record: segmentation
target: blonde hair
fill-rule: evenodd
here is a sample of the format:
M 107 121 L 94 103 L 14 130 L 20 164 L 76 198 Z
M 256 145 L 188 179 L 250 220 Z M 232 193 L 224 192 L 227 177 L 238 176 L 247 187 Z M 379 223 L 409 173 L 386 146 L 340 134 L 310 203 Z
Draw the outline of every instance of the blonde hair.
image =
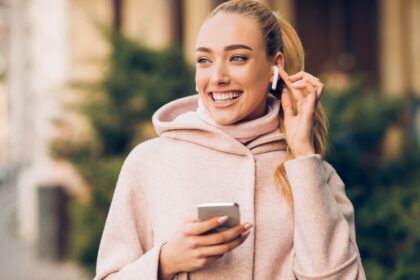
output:
M 258 2 L 250 0 L 233 0 L 222 3 L 218 6 L 210 13 L 209 18 L 221 12 L 230 13 L 236 13 L 251 17 L 256 19 L 265 40 L 266 54 L 268 58 L 273 58 L 279 52 L 283 53 L 284 59 L 284 67 L 286 72 L 293 74 L 304 70 L 304 51 L 300 40 L 295 30 L 286 20 L 272 12 L 269 8 Z M 314 127 L 313 132 L 315 152 L 323 156 L 326 148 L 328 132 L 327 125 L 327 117 L 320 102 L 318 102 L 317 108 L 314 120 Z M 276 169 L 274 175 L 277 182 L 289 205 L 293 208 L 293 198 L 292 191 L 285 169 L 283 160 Z M 276 90 L 271 92 L 275 96 L 279 99 L 284 86 L 282 83 Z M 280 131 L 284 133 L 283 111 L 280 109 Z M 294 156 L 287 145 L 286 154 L 286 160 L 293 159 Z

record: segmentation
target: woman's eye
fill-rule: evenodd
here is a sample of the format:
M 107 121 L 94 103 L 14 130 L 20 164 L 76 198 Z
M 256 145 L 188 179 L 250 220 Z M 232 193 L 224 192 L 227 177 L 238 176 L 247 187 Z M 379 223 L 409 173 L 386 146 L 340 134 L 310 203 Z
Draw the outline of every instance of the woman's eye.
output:
M 231 57 L 231 61 L 246 61 L 248 58 L 244 56 L 236 55 Z
M 201 64 L 209 62 L 209 59 L 205 57 L 198 57 L 196 60 L 197 63 Z

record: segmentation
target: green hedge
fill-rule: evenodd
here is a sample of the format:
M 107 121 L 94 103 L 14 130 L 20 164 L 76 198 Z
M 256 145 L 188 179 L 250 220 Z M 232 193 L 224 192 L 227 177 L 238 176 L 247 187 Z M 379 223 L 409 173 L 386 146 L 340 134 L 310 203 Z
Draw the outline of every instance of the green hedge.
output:
M 414 134 L 414 125 L 411 121 L 415 112 L 419 107 L 419 100 L 415 98 L 392 98 L 365 88 L 360 81 L 356 81 L 350 87 L 342 92 L 330 92 L 325 94 L 324 102 L 329 116 L 331 133 L 330 148 L 326 158 L 335 168 L 346 184 L 346 190 L 355 207 L 357 240 L 368 279 L 420 279 L 420 208 L 420 148 L 418 140 Z M 399 154 L 393 157 L 388 157 L 383 148 L 383 142 L 390 127 L 399 127 L 402 134 L 402 140 Z

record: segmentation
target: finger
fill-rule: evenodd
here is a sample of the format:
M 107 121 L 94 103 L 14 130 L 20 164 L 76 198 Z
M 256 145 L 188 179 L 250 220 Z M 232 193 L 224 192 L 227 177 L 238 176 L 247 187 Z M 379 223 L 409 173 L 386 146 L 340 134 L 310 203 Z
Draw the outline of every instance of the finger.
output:
M 279 74 L 286 86 L 286 87 L 291 94 L 291 97 L 296 100 L 297 99 L 302 98 L 302 94 L 297 90 L 295 88 L 292 84 L 288 78 L 289 78 L 289 76 L 285 70 L 281 67 L 279 67 Z
M 293 83 L 297 90 L 301 90 L 299 91 L 306 93 L 302 95 L 304 96 L 308 96 L 310 94 L 315 94 L 315 102 L 318 102 L 322 94 L 323 84 L 312 80 L 307 81 L 304 79 Z M 297 99 L 299 100 L 302 98 L 299 96 L 297 96 Z M 306 81 L 306 83 L 305 84 L 301 83 L 301 81 Z
M 320 82 L 312 79 L 308 79 L 308 83 L 309 83 L 315 87 L 322 87 L 324 86 L 323 83 Z
M 216 261 L 220 259 L 220 258 L 224 256 L 223 254 L 219 255 L 209 256 L 207 258 L 207 263 L 211 263 Z
M 319 80 L 316 80 L 312 78 L 308 78 L 307 81 L 315 87 L 319 87 L 323 86 L 323 82 L 322 84 Z
M 283 90 L 283 92 L 281 96 L 281 103 L 283 110 L 285 118 L 293 117 L 295 115 L 293 110 L 293 106 L 290 95 L 289 91 L 285 90 Z
M 303 79 L 298 81 L 293 83 L 298 92 L 299 90 L 300 94 L 301 95 L 297 96 L 298 100 L 299 100 L 305 97 L 310 94 L 315 94 L 316 96 L 316 87 L 305 78 Z
M 307 100 L 307 101 L 312 107 L 316 107 L 315 106 L 317 99 L 317 94 L 316 89 L 312 84 L 308 83 L 305 89 Z
M 324 91 L 324 86 L 322 83 L 316 87 L 316 90 L 317 100 L 318 102 L 321 98 Z
M 323 94 L 323 86 L 318 86 L 320 87 L 314 87 L 315 94 L 316 98 L 316 102 L 318 102 L 321 98 Z
M 306 78 L 304 78 L 299 80 L 298 80 L 292 83 L 293 87 L 296 89 L 303 89 L 307 86 L 308 82 Z
M 305 88 L 300 90 L 304 96 L 304 98 L 298 100 L 297 104 L 297 108 L 296 112 L 298 115 L 301 114 L 305 115 L 312 116 L 313 113 L 315 109 L 316 103 L 316 89 L 309 83 L 307 83 L 305 87 Z
M 305 78 L 313 80 L 320 81 L 319 78 L 318 78 L 314 76 L 309 73 L 302 71 L 301 71 L 297 73 L 292 75 L 289 75 L 289 81 L 293 82 L 303 78 Z
M 228 218 L 228 216 L 220 216 L 218 217 L 214 217 L 201 222 L 199 221 L 187 224 L 187 226 L 185 232 L 186 235 L 200 235 L 205 233 L 210 230 L 219 226 L 226 222 Z
M 309 84 L 307 89 L 308 93 L 304 101 L 305 105 L 300 106 L 300 108 L 299 113 L 303 113 L 305 115 L 312 117 L 315 112 L 316 109 L 317 97 L 315 89 L 310 85 Z
M 246 240 L 249 235 L 249 232 L 248 234 L 244 236 L 240 236 L 230 242 L 217 245 L 201 247 L 199 250 L 199 256 L 202 257 L 206 257 L 224 254 L 236 248 L 240 245 Z
M 324 86 L 324 85 L 320 80 L 320 79 L 306 72 L 304 72 L 302 71 L 293 76 L 289 76 L 289 80 L 293 81 L 300 78 L 306 78 L 308 82 L 316 88 L 317 102 L 321 97 L 323 92 Z
M 301 72 L 289 76 L 288 80 L 292 82 L 292 84 L 296 84 L 294 83 L 300 81 L 298 80 L 306 79 L 308 84 L 309 83 L 311 84 L 316 88 L 317 98 L 317 102 L 321 97 L 323 92 L 324 86 L 324 84 L 320 82 L 320 79 L 306 72 L 301 71 Z M 300 88 L 302 87 L 297 87 Z
M 285 70 L 283 70 L 285 69 L 279 66 L 278 69 L 279 67 L 279 75 L 284 82 L 286 86 L 290 91 L 291 89 L 292 87 L 293 89 L 292 83 L 288 80 L 289 76 Z
M 235 239 L 236 238 L 241 234 L 252 228 L 252 225 L 247 223 L 243 225 L 239 225 L 227 230 L 212 234 L 198 237 L 197 242 L 198 246 L 207 246 L 219 244 L 228 242 Z
M 285 82 L 285 83 L 289 82 L 290 83 L 288 80 L 289 76 L 287 72 L 285 71 L 283 67 L 279 66 L 278 69 L 279 67 L 279 75 Z
M 316 96 L 316 89 L 312 84 L 308 82 L 309 83 L 306 83 L 304 90 L 306 94 L 304 95 L 306 96 L 312 94 Z
M 210 256 L 202 257 L 198 258 L 196 264 L 196 268 L 194 269 L 198 269 L 203 268 L 208 265 L 215 262 L 220 259 L 224 255 L 216 255 L 214 256 Z
M 297 102 L 302 99 L 304 98 L 304 96 L 303 92 L 306 88 L 307 87 L 307 83 L 305 79 L 303 79 L 291 84 L 292 85 L 292 89 L 291 91 L 294 99 Z
M 294 82 L 295 82 L 302 79 L 304 76 L 304 72 L 302 71 L 297 73 L 296 73 L 292 75 L 289 75 L 288 80 L 293 83 Z
M 241 237 L 244 238 L 249 237 L 247 236 L 251 233 L 252 229 L 252 228 L 249 229 L 245 231 L 246 232 L 241 233 Z

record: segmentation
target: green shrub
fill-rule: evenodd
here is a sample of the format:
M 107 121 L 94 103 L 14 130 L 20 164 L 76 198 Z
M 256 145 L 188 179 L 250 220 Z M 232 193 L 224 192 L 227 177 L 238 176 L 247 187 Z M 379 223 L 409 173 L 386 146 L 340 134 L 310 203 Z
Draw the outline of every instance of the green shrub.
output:
M 118 174 L 123 162 L 123 157 L 115 157 L 113 158 L 100 158 L 96 160 L 88 161 L 83 164 L 78 165 L 80 171 L 91 187 L 92 199 L 87 203 L 77 202 L 73 201 L 70 210 L 72 223 L 71 230 L 71 247 L 70 254 L 84 264 L 91 267 L 95 264 L 100 240 L 103 228 L 115 185 L 117 180 Z
M 407 112 L 414 112 L 418 103 L 416 99 L 391 98 L 365 88 L 360 81 L 357 81 L 341 93 L 327 92 L 323 101 L 329 115 L 331 136 L 329 151 L 326 158 L 335 168 L 346 184 L 346 190 L 355 207 L 357 240 L 368 279 L 420 279 L 420 268 L 418 264 L 420 260 L 420 185 L 420 149 L 418 141 L 412 134 L 411 128 L 404 123 L 407 119 Z M 383 143 L 389 128 L 399 126 L 403 135 L 399 154 L 395 157 L 389 159 L 383 149 Z

